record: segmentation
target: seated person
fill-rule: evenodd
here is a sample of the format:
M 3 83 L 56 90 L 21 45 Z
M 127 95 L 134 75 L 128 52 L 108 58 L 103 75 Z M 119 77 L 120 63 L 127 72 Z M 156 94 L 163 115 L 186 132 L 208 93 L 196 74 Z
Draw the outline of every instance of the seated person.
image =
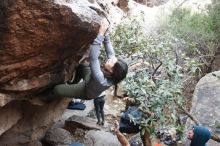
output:
M 190 146 L 207 146 L 207 144 L 206 144 L 211 137 L 211 133 L 206 127 L 198 126 L 193 126 L 193 128 L 189 130 L 187 134 L 187 138 L 191 140 L 191 142 Z

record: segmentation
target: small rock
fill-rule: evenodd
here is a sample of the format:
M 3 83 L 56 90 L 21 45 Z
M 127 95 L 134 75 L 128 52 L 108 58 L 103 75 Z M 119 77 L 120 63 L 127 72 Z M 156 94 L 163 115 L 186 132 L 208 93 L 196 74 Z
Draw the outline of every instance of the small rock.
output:
M 64 129 L 60 128 L 53 128 L 49 130 L 48 130 L 45 136 L 44 141 L 49 144 L 54 146 L 69 145 L 71 144 L 72 140 L 72 138 L 71 133 Z
M 70 129 L 74 129 L 79 128 L 87 130 L 95 129 L 98 130 L 102 128 L 100 127 L 95 123 L 98 122 L 94 119 L 87 117 L 85 117 L 74 115 L 72 117 L 68 118 L 65 122 L 65 124 L 66 128 Z
M 42 146 L 41 142 L 39 141 L 33 141 L 35 142 L 31 142 L 27 144 L 24 145 L 28 146 Z
M 103 131 L 98 131 L 92 130 L 88 132 L 85 136 L 85 146 L 121 146 L 121 145 L 118 140 L 116 136 L 111 133 Z

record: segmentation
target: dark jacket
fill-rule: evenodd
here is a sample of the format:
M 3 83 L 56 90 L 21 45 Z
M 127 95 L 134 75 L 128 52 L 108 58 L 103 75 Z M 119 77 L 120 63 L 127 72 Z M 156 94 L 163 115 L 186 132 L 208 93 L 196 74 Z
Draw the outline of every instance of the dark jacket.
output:
M 191 145 L 189 146 L 207 146 L 206 143 L 211 137 L 211 135 L 210 131 L 206 128 L 201 126 L 194 126 L 193 129 L 194 127 L 193 133 L 194 131 L 194 135 L 192 140 L 191 141 Z

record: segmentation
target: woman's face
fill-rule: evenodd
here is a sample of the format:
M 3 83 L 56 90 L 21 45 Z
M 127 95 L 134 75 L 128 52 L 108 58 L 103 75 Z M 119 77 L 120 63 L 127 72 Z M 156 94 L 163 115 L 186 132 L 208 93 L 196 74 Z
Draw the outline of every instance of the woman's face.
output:
M 194 134 L 193 129 L 189 130 L 187 134 L 187 138 L 191 140 L 193 138 Z
M 117 61 L 117 58 L 112 58 L 108 59 L 105 63 L 104 66 L 105 71 L 109 72 L 110 73 L 114 72 L 113 71 L 113 67 Z

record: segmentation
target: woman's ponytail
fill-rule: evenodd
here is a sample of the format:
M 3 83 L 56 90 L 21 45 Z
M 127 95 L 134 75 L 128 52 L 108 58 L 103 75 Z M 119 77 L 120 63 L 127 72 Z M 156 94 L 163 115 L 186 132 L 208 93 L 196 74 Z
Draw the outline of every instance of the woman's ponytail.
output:
M 123 60 L 122 59 L 118 59 L 118 60 L 113 67 L 113 69 L 112 76 L 115 82 L 115 84 L 117 84 L 126 77 L 127 71 L 128 71 L 128 67 L 127 63 Z

